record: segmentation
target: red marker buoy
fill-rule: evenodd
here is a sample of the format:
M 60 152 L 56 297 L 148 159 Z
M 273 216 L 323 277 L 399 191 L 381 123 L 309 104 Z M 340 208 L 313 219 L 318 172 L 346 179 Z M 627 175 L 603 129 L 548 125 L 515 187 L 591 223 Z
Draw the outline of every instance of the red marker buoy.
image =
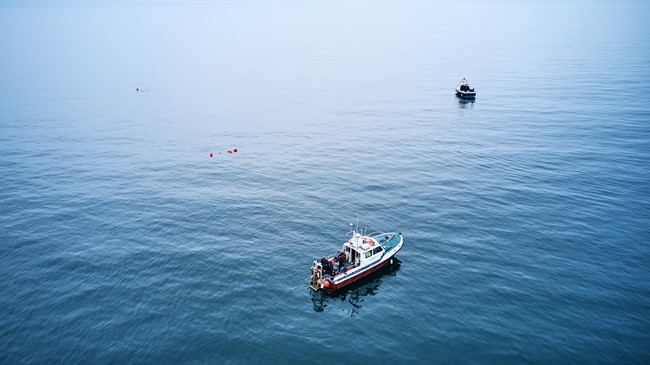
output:
M 233 152 L 230 150 L 228 150 L 228 154 L 232 154 Z
M 213 153 L 212 152 L 208 155 L 211 157 L 213 157 Z
M 238 152 L 238 150 L 239 149 L 235 148 L 234 147 L 233 152 L 237 153 L 235 152 Z
M 136 88 L 136 92 L 139 92 L 139 88 Z

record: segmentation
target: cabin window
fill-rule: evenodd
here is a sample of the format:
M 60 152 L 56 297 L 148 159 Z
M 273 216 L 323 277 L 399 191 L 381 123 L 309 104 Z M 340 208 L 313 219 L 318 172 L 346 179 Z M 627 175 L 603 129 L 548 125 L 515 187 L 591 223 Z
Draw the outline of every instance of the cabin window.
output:
M 365 257 L 368 258 L 372 255 L 372 251 L 369 251 L 365 252 Z
M 382 247 L 377 247 L 373 249 L 373 254 L 376 254 L 382 251 L 383 250 Z

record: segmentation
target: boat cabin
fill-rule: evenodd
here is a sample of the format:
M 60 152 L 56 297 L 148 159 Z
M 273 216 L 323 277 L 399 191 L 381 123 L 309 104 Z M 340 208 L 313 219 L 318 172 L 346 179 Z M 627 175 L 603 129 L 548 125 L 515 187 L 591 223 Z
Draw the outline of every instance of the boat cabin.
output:
M 375 239 L 366 236 L 362 236 L 357 232 L 351 239 L 343 244 L 343 249 L 346 255 L 347 262 L 351 267 L 370 264 L 370 263 L 380 259 L 383 249 Z

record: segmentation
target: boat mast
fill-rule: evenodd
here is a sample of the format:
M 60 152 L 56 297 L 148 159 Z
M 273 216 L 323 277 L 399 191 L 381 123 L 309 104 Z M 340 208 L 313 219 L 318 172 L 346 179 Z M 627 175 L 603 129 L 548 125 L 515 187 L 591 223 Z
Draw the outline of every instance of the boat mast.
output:
M 355 234 L 357 233 L 359 228 L 358 221 L 358 215 L 356 218 L 356 225 Z

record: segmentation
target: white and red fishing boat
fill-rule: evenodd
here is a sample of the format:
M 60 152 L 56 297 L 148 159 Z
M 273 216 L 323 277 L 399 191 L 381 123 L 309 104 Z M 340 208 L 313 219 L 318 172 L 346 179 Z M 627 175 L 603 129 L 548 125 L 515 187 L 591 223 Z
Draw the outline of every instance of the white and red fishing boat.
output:
M 396 253 L 402 248 L 403 238 L 401 233 L 389 232 L 379 232 L 363 235 L 355 229 L 348 233 L 349 239 L 343 243 L 342 248 L 338 253 L 330 257 L 324 257 L 320 260 L 314 260 L 311 269 L 310 287 L 314 290 L 323 290 L 327 293 L 331 293 L 348 285 L 376 271 L 392 261 Z

